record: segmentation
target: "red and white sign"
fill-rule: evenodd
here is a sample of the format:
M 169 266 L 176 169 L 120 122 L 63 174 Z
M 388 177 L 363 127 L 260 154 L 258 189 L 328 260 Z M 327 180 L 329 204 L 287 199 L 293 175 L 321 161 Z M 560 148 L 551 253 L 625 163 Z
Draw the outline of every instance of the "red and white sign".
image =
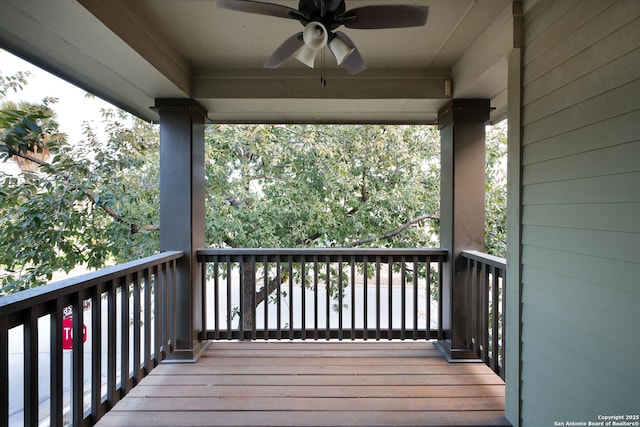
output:
M 73 349 L 73 321 L 71 317 L 67 318 L 64 318 L 62 322 L 62 339 L 63 349 L 68 350 Z M 87 330 L 86 325 L 83 325 L 83 342 L 86 342 L 87 338 Z

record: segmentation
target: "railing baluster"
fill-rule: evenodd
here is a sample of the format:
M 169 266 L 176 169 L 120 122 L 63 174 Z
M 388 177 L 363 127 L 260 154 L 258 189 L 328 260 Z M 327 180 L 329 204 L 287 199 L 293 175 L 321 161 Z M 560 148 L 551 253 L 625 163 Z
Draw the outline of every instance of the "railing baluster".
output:
M 239 322 L 240 340 L 245 340 L 245 318 L 246 314 L 244 305 L 246 280 L 245 279 L 245 264 L 244 257 L 240 256 L 238 260 L 239 276 Z
M 480 348 L 481 344 L 478 339 L 481 333 L 482 326 L 481 309 L 481 303 L 478 281 L 478 264 L 475 260 L 467 259 L 467 271 L 470 276 L 472 293 L 471 300 L 471 305 L 472 313 L 471 313 L 473 333 L 472 343 L 474 352 L 478 358 L 481 356 Z
M 134 385 L 137 385 L 142 377 L 141 364 L 141 286 L 141 275 L 139 271 L 134 274 L 133 287 L 133 368 L 133 375 Z
M 24 426 L 38 426 L 38 415 L 39 411 L 38 404 L 38 346 L 37 317 L 34 309 L 32 308 L 27 310 L 23 327 L 24 365 L 24 370 L 23 374 L 24 382 Z
M 52 303 L 50 315 L 50 426 L 58 427 L 62 427 L 63 423 L 63 367 L 62 328 L 63 310 L 62 303 L 60 298 L 56 298 Z
M 117 293 L 115 280 L 110 280 L 107 286 L 107 350 L 108 354 L 107 365 L 107 410 L 111 409 L 118 399 L 116 395 L 116 373 L 117 361 L 116 352 L 117 348 L 116 317 L 116 302 Z
M 252 321 L 251 337 L 252 341 L 256 339 L 257 331 L 257 322 L 256 303 L 257 281 L 256 277 L 257 275 L 257 271 L 256 258 L 254 254 L 250 258 L 250 262 L 252 266 L 251 271 L 254 277 L 252 278 L 251 283 L 253 284 L 253 288 L 251 291 L 251 301 L 252 313 L 251 317 Z
M 314 254 L 313 258 L 314 272 L 313 282 L 314 300 L 314 339 L 317 340 L 319 339 L 319 331 L 318 324 L 319 318 L 318 311 L 319 313 L 318 280 L 318 256 Z
M 281 260 L 279 256 L 276 259 L 276 279 L 277 285 L 276 290 L 277 302 L 276 300 L 277 312 L 277 331 L 276 336 L 277 334 L 277 340 L 281 340 L 281 329 L 282 327 L 281 320 L 282 322 L 281 315 Z
M 325 309 L 326 308 L 325 318 L 326 334 L 325 339 L 328 340 L 330 339 L 330 315 L 331 297 L 330 293 L 331 287 L 330 257 L 326 255 L 325 261 L 326 259 L 326 279 L 325 281 L 326 299 Z
M 150 269 L 148 268 L 144 270 L 144 324 L 142 325 L 144 332 L 144 344 L 143 367 L 143 376 L 146 376 L 153 368 L 151 357 L 151 340 L 152 334 L 151 323 L 152 325 L 151 316 L 151 297 L 152 289 Z
M 200 277 L 202 282 L 201 291 L 201 306 L 200 304 L 201 318 L 202 329 L 201 334 L 201 340 L 206 339 L 206 331 L 209 329 L 207 319 L 208 315 L 207 306 L 208 308 L 207 296 L 208 292 L 207 273 L 207 263 L 203 262 L 200 262 Z M 158 287 L 158 283 L 156 280 L 156 287 Z M 157 359 L 159 364 L 160 359 Z M 155 293 L 157 294 L 157 288 Z
M 294 323 L 294 307 L 295 301 L 294 303 L 293 288 L 293 259 L 291 255 L 287 256 L 288 269 L 288 273 L 289 295 L 289 338 L 291 341 L 294 337 L 293 335 L 295 326 Z
M 338 257 L 338 319 L 338 339 L 341 340 L 343 339 L 343 294 L 342 296 L 343 290 L 343 284 L 342 257 L 340 254 Z
M 419 295 L 418 288 L 418 278 L 419 270 L 418 272 L 419 264 L 418 257 L 414 255 L 413 260 L 413 322 L 413 338 L 414 340 L 418 339 L 418 325 L 419 321 L 418 306 L 418 299 Z M 429 299 L 427 294 L 427 301 Z
M 302 254 L 300 263 L 301 275 L 301 332 L 301 339 L 304 340 L 306 339 L 306 291 L 307 287 L 306 276 L 306 258 Z
M 73 341 L 72 362 L 72 403 L 71 405 L 72 415 L 71 419 L 74 426 L 80 426 L 83 421 L 84 404 L 83 369 L 84 364 L 83 339 L 83 302 L 84 298 L 81 293 L 74 294 L 72 306 L 73 308 L 72 320 L 73 324 Z
M 91 303 L 91 364 L 92 368 L 91 375 L 91 411 L 92 421 L 96 423 L 102 414 L 100 409 L 101 403 L 101 361 L 102 351 L 101 340 L 102 336 L 101 313 L 101 291 L 100 287 L 94 287 L 91 291 L 90 299 Z
M 492 320 L 491 324 L 492 336 L 492 343 L 491 352 L 492 362 L 491 366 L 494 371 L 498 372 L 498 324 L 498 279 L 495 266 L 491 266 L 492 282 L 491 281 L 492 301 Z
M 213 274 L 214 278 L 214 337 L 216 340 L 220 339 L 220 297 L 219 274 L 220 274 L 219 267 L 219 260 L 217 256 L 214 256 L 213 262 L 214 268 Z
M 153 305 L 154 329 L 153 333 L 154 339 L 154 348 L 153 367 L 157 366 L 164 358 L 162 354 L 162 332 L 161 328 L 162 316 L 162 309 L 161 298 L 164 284 L 160 266 L 157 265 L 153 267 L 153 281 L 154 285 L 153 300 Z M 205 322 L 206 311 L 205 306 L 202 307 L 203 323 L 203 331 L 206 331 Z M 206 278 L 206 275 L 201 276 Z
M 481 299 L 482 303 L 482 332 L 481 336 L 482 354 L 482 358 L 485 363 L 488 363 L 489 339 L 488 326 L 489 304 L 488 272 L 485 264 L 481 264 L 481 285 L 482 295 Z
M 0 319 L 0 349 L 7 349 L 0 351 L 0 396 L 5 396 L 6 401 L 0 402 L 0 425 L 9 425 L 9 401 L 8 403 L 9 395 L 9 323 L 7 317 L 3 316 Z
M 393 339 L 393 265 L 394 261 L 392 257 L 389 255 L 387 263 L 388 276 L 387 283 L 387 289 L 388 297 L 387 295 L 388 303 L 388 335 L 387 339 L 389 340 Z M 401 312 L 403 309 L 401 307 Z
M 163 352 L 163 358 L 167 358 L 171 351 L 170 347 L 171 337 L 169 330 L 171 323 L 171 318 L 169 306 L 169 302 L 171 301 L 170 289 L 171 279 L 171 272 L 170 263 L 166 262 L 161 264 L 162 286 L 162 299 L 161 303 L 162 309 L 162 317 L 161 328 Z
M 5 404 L 0 404 L 0 427 L 8 427 L 9 419 L 8 399 L 9 393 L 9 358 L 8 351 L 9 347 L 8 332 L 8 321 L 7 317 L 3 316 L 0 319 L 0 349 L 7 349 L 0 351 L 0 396 L 6 396 L 7 402 L 2 402 Z
M 428 256 L 425 262 L 426 279 L 425 288 L 426 286 L 425 305 L 425 315 L 426 338 L 427 340 L 431 339 L 431 289 L 432 285 L 431 276 L 431 267 L 432 259 Z
M 264 339 L 267 340 L 269 339 L 269 312 L 268 308 L 269 300 L 268 302 L 269 292 L 268 294 L 269 280 L 268 255 L 263 255 L 263 264 L 264 274 L 263 282 L 264 302 Z
M 369 337 L 368 336 L 368 267 L 368 259 L 365 255 L 363 258 L 363 273 L 364 271 L 363 278 L 363 336 L 366 341 Z
M 506 304 L 505 292 L 506 286 L 506 270 L 501 270 L 502 279 L 501 284 L 501 291 L 500 295 L 502 307 L 501 316 L 501 329 L 500 350 L 501 358 L 499 364 L 502 371 L 498 373 L 504 380 L 504 366 L 506 354 L 505 338 L 506 326 L 505 322 Z
M 129 355 L 130 353 L 130 294 L 132 290 L 132 275 L 129 274 L 121 279 L 120 287 L 121 299 L 121 338 L 120 343 L 121 349 L 120 353 L 121 371 L 121 397 L 129 391 L 133 384 L 130 380 Z
M 351 340 L 355 340 L 356 307 L 356 298 L 355 294 L 356 276 L 356 267 L 355 256 L 351 255 L 350 258 L 350 265 L 351 277 L 350 281 L 351 291 Z
M 443 268 L 444 264 L 441 258 L 438 263 L 438 332 L 437 337 L 438 335 L 438 340 L 442 340 L 444 338 L 443 331 Z
M 403 255 L 401 258 L 401 340 L 405 340 L 406 322 L 406 259 Z
M 381 336 L 380 329 L 381 331 L 381 303 L 380 288 L 381 282 L 380 284 L 381 278 L 381 259 L 379 255 L 378 255 L 375 262 L 376 278 L 376 336 L 375 334 L 376 340 L 380 340 Z
M 228 255 L 226 258 L 225 256 L 226 276 L 226 314 L 227 336 L 228 340 L 232 339 L 232 281 L 232 272 L 231 259 Z

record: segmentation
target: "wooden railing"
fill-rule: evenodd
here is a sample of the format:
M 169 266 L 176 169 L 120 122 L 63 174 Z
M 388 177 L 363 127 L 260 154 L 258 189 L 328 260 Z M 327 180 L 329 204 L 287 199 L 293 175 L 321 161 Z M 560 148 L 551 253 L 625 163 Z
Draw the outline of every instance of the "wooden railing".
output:
M 203 279 L 203 339 L 445 339 L 447 334 L 442 327 L 442 268 L 448 251 L 439 249 L 344 249 L 318 248 L 314 249 L 211 249 L 199 250 L 197 255 Z
M 461 256 L 467 260 L 466 268 L 468 284 L 471 294 L 471 311 L 470 315 L 471 327 L 471 341 L 472 349 L 478 358 L 482 359 L 487 365 L 503 379 L 505 378 L 504 366 L 505 354 L 505 324 L 504 320 L 506 300 L 505 294 L 506 286 L 506 259 L 475 251 L 463 251 Z
M 175 329 L 174 300 L 176 260 L 183 256 L 182 252 L 167 252 L 161 254 L 0 298 L 0 426 L 18 425 L 35 426 L 42 424 L 57 426 L 69 425 L 78 426 L 93 425 L 139 381 L 173 350 Z

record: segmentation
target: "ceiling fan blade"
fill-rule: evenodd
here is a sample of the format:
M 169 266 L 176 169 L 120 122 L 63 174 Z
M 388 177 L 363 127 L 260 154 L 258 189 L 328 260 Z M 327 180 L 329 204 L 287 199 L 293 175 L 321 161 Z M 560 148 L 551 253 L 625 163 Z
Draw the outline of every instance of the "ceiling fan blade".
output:
M 335 32 L 335 36 L 343 41 L 347 45 L 353 48 L 353 50 L 343 61 L 340 65 L 343 68 L 353 75 L 357 74 L 365 70 L 366 66 L 361 55 L 352 40 L 343 32 L 339 31 Z
M 304 45 L 302 34 L 300 31 L 299 33 L 295 34 L 284 41 L 274 52 L 264 65 L 264 68 L 277 68 L 288 59 L 299 51 Z
M 290 19 L 298 19 L 291 14 L 292 11 L 295 15 L 298 11 L 289 7 L 277 4 L 260 2 L 249 0 L 216 0 L 216 7 L 224 9 L 242 12 L 271 16 Z
M 428 7 L 424 6 L 396 5 L 390 5 L 386 6 L 365 6 L 360 8 L 356 8 L 346 12 L 343 18 L 346 27 L 357 29 L 377 29 L 398 28 L 415 27 L 425 25 L 428 17 Z

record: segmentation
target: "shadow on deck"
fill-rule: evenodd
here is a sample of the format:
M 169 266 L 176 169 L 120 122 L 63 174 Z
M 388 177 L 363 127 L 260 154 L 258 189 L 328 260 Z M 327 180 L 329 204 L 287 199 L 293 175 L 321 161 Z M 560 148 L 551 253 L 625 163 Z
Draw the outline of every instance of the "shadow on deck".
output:
M 504 417 L 505 386 L 502 380 L 483 363 L 448 364 L 430 342 L 351 342 L 213 342 L 200 360 L 194 364 L 163 363 L 155 369 L 106 415 L 99 421 L 98 426 L 374 426 L 479 426 L 510 425 Z

